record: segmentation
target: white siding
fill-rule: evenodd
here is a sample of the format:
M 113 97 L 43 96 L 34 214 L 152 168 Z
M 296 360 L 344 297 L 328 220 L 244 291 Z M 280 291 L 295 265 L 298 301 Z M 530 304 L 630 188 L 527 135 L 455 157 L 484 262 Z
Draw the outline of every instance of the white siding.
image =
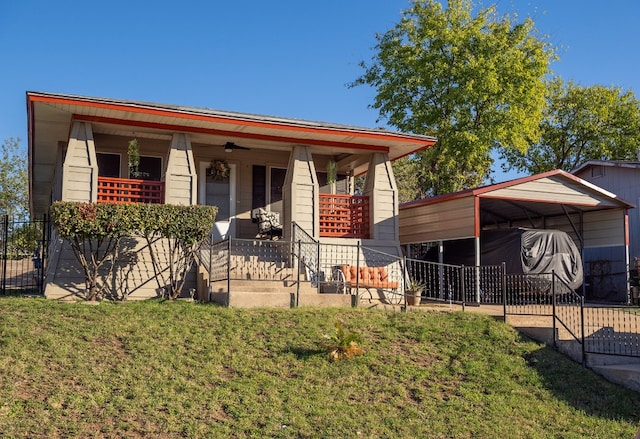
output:
M 619 210 L 607 210 L 588 213 L 585 214 L 583 220 L 585 232 L 585 247 L 598 247 L 621 246 L 625 245 L 624 234 L 624 218 L 623 211 Z
M 64 159 L 62 183 L 62 200 L 66 201 L 89 202 L 95 202 L 97 199 L 97 179 L 98 173 L 92 129 L 90 124 L 81 122 L 75 122 L 72 127 L 66 155 Z
M 363 194 L 369 197 L 370 207 L 370 216 L 371 238 L 377 241 L 384 240 L 398 241 L 398 211 L 397 190 L 393 173 L 389 159 L 387 154 L 375 153 L 371 155 Z
M 310 234 L 317 239 L 319 232 L 319 200 L 318 196 L 319 190 L 313 159 L 308 147 L 302 146 L 296 146 L 290 157 L 283 192 L 284 209 L 283 230 L 285 239 L 289 238 L 291 222 L 294 221 Z
M 196 204 L 197 184 L 197 177 L 191 145 L 188 134 L 178 133 L 173 135 L 167 165 L 165 176 L 165 201 L 167 204 L 188 205 Z
M 640 167 L 636 166 L 616 166 L 592 165 L 584 168 L 577 176 L 613 193 L 620 198 L 636 205 L 636 207 L 629 210 L 629 254 L 631 258 L 636 257 L 640 257 L 640 209 L 637 207 L 640 206 Z M 594 168 L 598 172 L 591 172 Z

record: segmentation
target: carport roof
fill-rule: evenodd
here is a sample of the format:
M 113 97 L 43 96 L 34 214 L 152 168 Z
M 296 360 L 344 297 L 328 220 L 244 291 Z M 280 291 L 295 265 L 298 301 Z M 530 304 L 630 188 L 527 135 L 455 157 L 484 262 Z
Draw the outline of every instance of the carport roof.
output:
M 496 222 L 525 221 L 534 218 L 559 216 L 574 213 L 612 209 L 629 209 L 635 206 L 612 193 L 562 170 L 555 170 L 525 177 L 501 183 L 461 191 L 406 203 L 400 205 L 400 223 L 402 236 L 403 216 L 409 217 L 411 210 L 423 210 L 419 207 L 433 206 L 433 211 L 444 212 L 447 204 L 456 205 L 456 209 L 461 209 L 455 214 L 460 218 L 464 217 L 474 220 L 476 237 L 483 227 Z

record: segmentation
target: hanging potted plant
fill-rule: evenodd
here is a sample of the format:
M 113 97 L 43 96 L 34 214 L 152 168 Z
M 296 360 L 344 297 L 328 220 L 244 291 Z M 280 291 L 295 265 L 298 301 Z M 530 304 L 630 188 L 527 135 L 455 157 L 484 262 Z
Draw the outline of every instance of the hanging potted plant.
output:
M 139 175 L 139 170 L 138 170 L 140 162 L 139 145 L 137 139 L 131 139 L 128 144 L 128 164 L 131 177 L 137 178 Z
M 326 167 L 327 177 L 327 184 L 335 184 L 337 179 L 337 165 L 335 161 L 331 160 L 327 163 Z
M 330 188 L 331 195 L 336 193 L 337 168 L 337 163 L 333 160 L 329 160 L 326 165 L 327 179 L 326 181 Z
M 230 168 L 226 161 L 222 160 L 217 160 L 213 159 L 210 164 L 206 171 L 206 175 L 216 181 L 223 181 L 228 179 L 230 174 Z

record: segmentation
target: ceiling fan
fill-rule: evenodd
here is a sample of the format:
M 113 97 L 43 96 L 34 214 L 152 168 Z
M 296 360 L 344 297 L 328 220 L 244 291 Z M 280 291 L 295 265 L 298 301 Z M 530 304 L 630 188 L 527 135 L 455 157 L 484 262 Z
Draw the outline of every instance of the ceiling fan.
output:
M 237 145 L 235 143 L 231 142 L 226 142 L 224 145 L 224 151 L 227 152 L 231 152 L 235 150 L 249 150 L 251 149 L 243 146 Z

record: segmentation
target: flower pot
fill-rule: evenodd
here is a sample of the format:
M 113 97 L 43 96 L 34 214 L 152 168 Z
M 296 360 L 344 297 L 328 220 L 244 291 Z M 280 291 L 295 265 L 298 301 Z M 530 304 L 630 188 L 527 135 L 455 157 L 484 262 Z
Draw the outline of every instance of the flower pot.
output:
M 421 291 L 407 291 L 406 293 L 407 301 L 407 305 L 412 306 L 416 306 L 420 304 L 421 302 Z

